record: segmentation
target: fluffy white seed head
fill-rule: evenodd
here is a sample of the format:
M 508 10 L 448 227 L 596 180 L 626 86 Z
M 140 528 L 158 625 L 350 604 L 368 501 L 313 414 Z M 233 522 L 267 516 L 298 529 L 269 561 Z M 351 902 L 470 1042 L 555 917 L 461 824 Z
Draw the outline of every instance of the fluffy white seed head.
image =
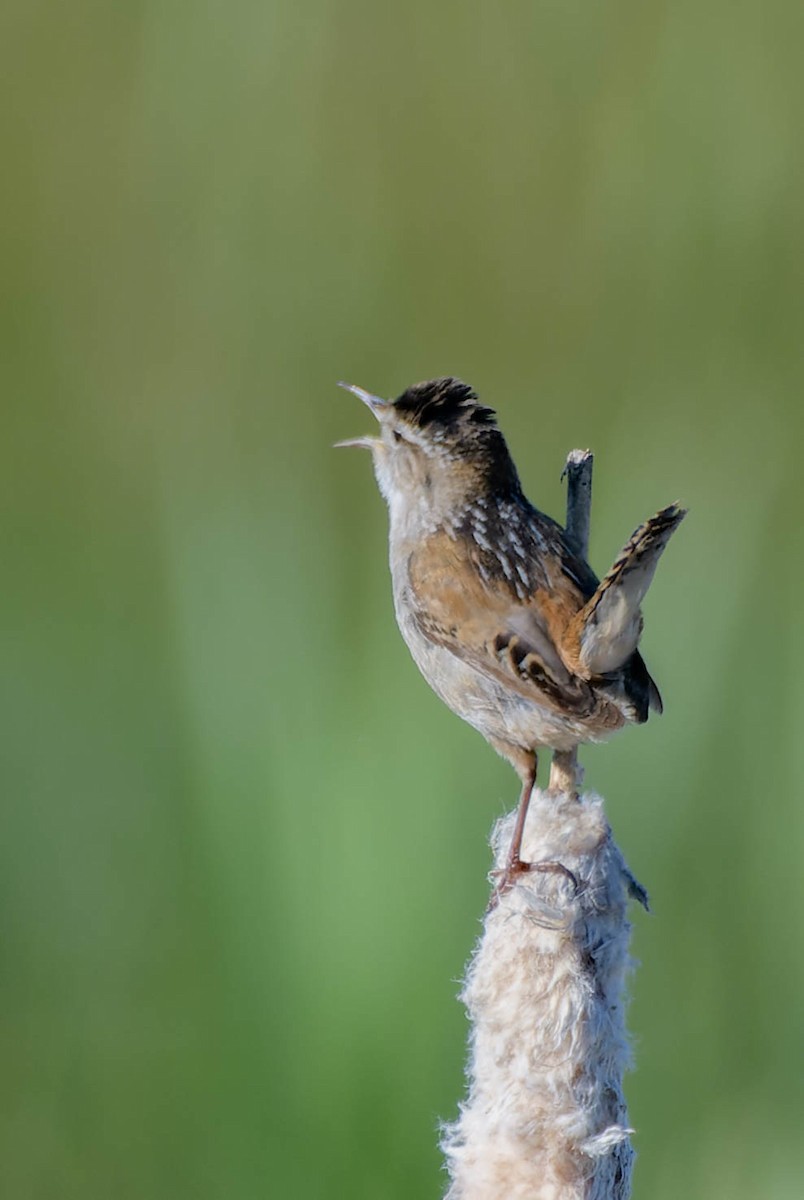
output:
M 446 1129 L 443 1144 L 451 1179 L 447 1200 L 627 1200 L 633 1158 L 621 1078 L 631 1059 L 624 1018 L 624 981 L 630 965 L 628 950 L 630 927 L 624 915 L 632 879 L 612 838 L 600 799 L 534 792 L 522 847 L 525 861 L 559 863 L 577 878 L 578 890 L 569 875 L 557 870 L 528 873 L 486 916 L 483 933 L 470 966 L 462 995 L 472 1023 L 467 1099 L 456 1122 Z M 496 825 L 493 842 L 498 866 L 504 865 L 514 817 L 510 815 Z

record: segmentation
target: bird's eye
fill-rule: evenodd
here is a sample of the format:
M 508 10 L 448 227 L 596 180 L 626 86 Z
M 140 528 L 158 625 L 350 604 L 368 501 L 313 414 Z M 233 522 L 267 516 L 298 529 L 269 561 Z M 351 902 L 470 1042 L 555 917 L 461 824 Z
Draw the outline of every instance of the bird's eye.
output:
M 405 440 L 401 434 L 397 430 L 393 430 L 393 437 L 396 444 L 403 442 Z

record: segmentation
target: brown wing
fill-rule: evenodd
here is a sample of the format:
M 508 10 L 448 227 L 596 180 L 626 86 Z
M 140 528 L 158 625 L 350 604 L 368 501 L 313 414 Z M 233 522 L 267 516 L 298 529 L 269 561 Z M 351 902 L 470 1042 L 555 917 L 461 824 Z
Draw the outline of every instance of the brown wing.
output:
M 531 546 L 517 560 L 482 548 L 473 538 L 463 535 L 453 538 L 441 530 L 416 548 L 408 559 L 411 605 L 422 634 L 524 697 L 564 713 L 582 717 L 591 714 L 600 704 L 591 685 L 568 669 L 560 652 L 561 637 L 573 617 L 588 599 L 578 582 L 562 569 L 562 556 L 554 552 L 535 556 Z

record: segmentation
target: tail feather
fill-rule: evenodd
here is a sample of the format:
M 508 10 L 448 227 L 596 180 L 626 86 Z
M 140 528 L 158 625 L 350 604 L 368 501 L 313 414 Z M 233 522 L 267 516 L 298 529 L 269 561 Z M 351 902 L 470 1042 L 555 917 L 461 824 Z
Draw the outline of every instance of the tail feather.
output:
M 624 665 L 636 649 L 642 629 L 641 604 L 651 582 L 659 559 L 671 536 L 688 511 L 675 503 L 661 510 L 636 530 L 591 598 L 576 616 L 575 621 L 580 666 L 592 675 L 616 671 Z M 661 709 L 661 701 L 657 691 L 651 698 L 651 707 Z

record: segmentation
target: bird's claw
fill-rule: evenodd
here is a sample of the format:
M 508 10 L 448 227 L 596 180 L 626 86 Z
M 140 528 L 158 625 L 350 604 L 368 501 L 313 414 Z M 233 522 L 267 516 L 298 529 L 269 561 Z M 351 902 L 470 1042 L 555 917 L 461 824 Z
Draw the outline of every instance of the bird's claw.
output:
M 546 860 L 530 863 L 517 858 L 511 859 L 505 868 L 492 870 L 489 877 L 498 880 L 490 901 L 487 911 L 492 911 L 499 902 L 500 898 L 513 887 L 518 876 L 532 872 L 540 872 L 564 875 L 572 884 L 576 896 L 580 890 L 580 884 L 576 875 L 562 863 L 554 860 Z

